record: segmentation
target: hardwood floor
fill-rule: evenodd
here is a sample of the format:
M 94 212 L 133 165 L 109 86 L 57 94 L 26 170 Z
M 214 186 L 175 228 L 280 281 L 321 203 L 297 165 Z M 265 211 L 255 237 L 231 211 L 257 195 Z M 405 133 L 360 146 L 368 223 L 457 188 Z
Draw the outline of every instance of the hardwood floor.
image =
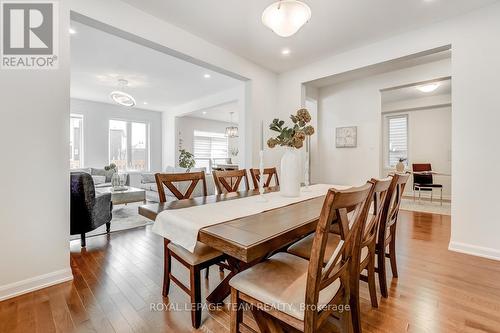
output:
M 71 244 L 71 264 L 75 280 L 15 298 L 0 303 L 0 332 L 228 332 L 229 317 L 227 309 L 204 311 L 201 328 L 197 331 L 191 328 L 190 312 L 184 309 L 189 305 L 189 297 L 173 283 L 168 300 L 161 297 L 163 244 L 162 239 L 151 232 L 149 227 L 88 238 L 86 250 L 81 250 L 77 240 Z M 389 298 L 380 300 L 378 309 L 371 309 L 367 283 L 361 283 L 363 330 L 370 332 L 500 332 L 500 262 L 454 253 L 447 250 L 450 232 L 450 216 L 445 216 L 401 211 L 397 243 L 399 279 L 389 281 Z M 203 297 L 218 284 L 221 278 L 217 268 L 212 268 L 209 280 L 203 279 Z M 189 278 L 187 271 L 174 260 L 173 269 L 176 275 L 187 282 Z M 252 327 L 256 328 L 249 315 L 244 316 Z M 332 332 L 331 327 L 327 327 L 321 332 Z M 165 309 L 170 304 L 176 308 Z

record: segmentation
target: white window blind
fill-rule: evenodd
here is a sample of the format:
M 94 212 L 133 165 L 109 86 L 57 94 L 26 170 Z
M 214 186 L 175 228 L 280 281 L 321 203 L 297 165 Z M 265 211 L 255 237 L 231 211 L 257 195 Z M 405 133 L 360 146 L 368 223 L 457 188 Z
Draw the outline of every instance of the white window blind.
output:
M 194 133 L 194 156 L 196 163 L 196 167 L 201 167 L 210 168 L 211 163 L 209 162 L 213 159 L 224 158 L 228 158 L 228 142 L 227 138 L 224 133 L 219 133 L 199 131 L 195 130 Z
M 400 158 L 408 159 L 408 115 L 399 115 L 397 116 L 388 117 L 388 166 L 393 167 L 398 163 Z M 407 159 L 404 163 L 407 165 Z

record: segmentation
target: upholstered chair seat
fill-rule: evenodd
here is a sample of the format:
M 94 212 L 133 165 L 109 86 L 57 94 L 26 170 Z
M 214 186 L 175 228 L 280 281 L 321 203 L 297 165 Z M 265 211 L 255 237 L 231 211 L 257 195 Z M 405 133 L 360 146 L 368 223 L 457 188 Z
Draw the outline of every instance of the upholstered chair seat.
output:
M 304 307 L 307 277 L 309 261 L 287 253 L 278 253 L 267 260 L 252 267 L 238 274 L 230 280 L 230 285 L 239 291 L 265 304 L 281 311 L 299 320 L 304 320 Z M 335 296 L 339 290 L 341 285 L 339 278 L 320 292 L 318 306 L 320 309 L 325 307 Z
M 314 238 L 315 234 L 312 234 L 295 243 L 288 248 L 287 252 L 293 255 L 300 257 L 304 259 L 309 260 L 313 243 Z M 337 248 L 341 240 L 340 236 L 332 233 L 329 233 L 327 242 L 325 250 L 325 254 L 324 263 L 326 265 L 329 259 Z M 367 257 L 369 252 L 367 247 L 363 247 L 361 251 L 361 262 Z
M 215 258 L 223 255 L 223 253 L 212 248 L 198 241 L 193 254 L 184 248 L 178 245 L 171 243 L 168 244 L 168 248 L 182 259 L 188 263 L 188 264 L 194 266 L 206 262 Z

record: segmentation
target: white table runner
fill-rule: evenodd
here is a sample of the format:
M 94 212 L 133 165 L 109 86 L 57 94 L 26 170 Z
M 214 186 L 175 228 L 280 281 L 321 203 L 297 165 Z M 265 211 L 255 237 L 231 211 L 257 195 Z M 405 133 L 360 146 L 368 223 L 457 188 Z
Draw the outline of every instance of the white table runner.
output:
M 157 234 L 168 239 L 172 242 L 183 247 L 193 253 L 197 243 L 198 234 L 201 229 L 209 226 L 260 213 L 318 197 L 325 195 L 330 188 L 335 188 L 341 190 L 349 188 L 345 186 L 322 184 L 317 184 L 309 187 L 309 191 L 302 190 L 299 197 L 292 198 L 281 196 L 280 192 L 272 192 L 264 194 L 267 202 L 258 202 L 259 195 L 244 198 L 225 201 L 216 202 L 209 204 L 173 210 L 166 210 L 158 214 L 152 230 Z

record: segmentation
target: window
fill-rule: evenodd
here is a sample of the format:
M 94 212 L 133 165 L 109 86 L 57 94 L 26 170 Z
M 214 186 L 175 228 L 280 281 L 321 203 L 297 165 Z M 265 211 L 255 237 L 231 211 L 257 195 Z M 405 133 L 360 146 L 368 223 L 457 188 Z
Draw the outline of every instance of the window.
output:
M 148 124 L 139 122 L 132 122 L 117 120 L 110 120 L 109 125 L 109 157 L 110 163 L 116 164 L 119 170 L 128 170 L 145 171 L 149 169 L 149 128 Z
M 388 144 L 387 151 L 388 149 L 387 162 L 389 167 L 394 167 L 398 163 L 401 158 L 406 160 L 404 165 L 408 165 L 408 115 L 398 115 L 396 116 L 391 116 L 387 117 L 388 140 Z
M 72 114 L 70 117 L 70 168 L 72 169 L 83 168 L 83 116 L 81 115 Z
M 228 158 L 228 140 L 224 133 L 220 133 L 206 132 L 194 130 L 194 156 L 197 168 L 204 168 L 209 172 L 211 171 L 212 159 L 223 159 Z

